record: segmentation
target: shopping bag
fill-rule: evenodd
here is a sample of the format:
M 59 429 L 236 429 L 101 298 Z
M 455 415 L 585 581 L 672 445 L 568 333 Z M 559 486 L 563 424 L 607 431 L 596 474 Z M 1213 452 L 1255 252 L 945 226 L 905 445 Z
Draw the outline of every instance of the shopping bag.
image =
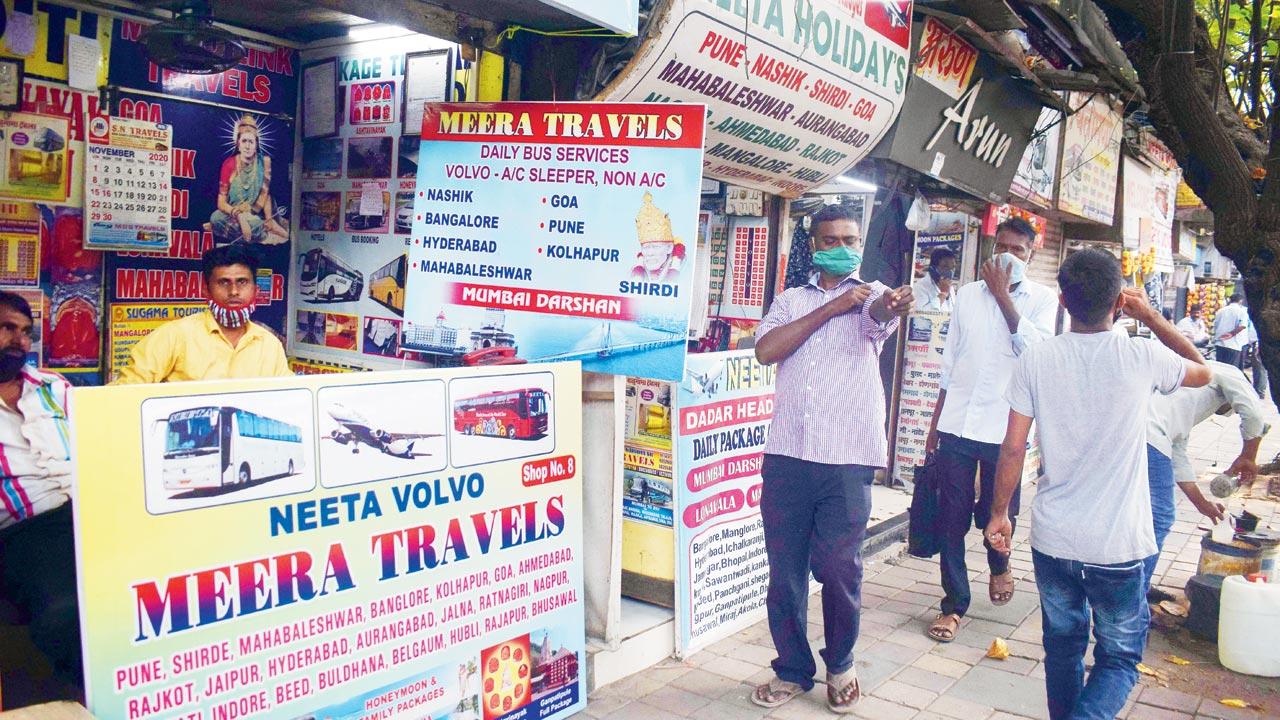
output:
M 912 501 L 909 511 L 908 554 L 921 558 L 930 558 L 940 552 L 942 539 L 941 529 L 939 525 L 941 512 L 939 469 L 933 455 L 929 455 L 924 464 L 917 467 L 913 477 L 914 487 Z

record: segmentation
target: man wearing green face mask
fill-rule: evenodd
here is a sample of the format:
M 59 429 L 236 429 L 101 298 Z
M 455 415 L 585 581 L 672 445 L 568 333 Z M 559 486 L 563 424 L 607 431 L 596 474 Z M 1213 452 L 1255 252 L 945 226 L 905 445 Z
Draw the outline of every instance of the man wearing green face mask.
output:
M 807 284 L 778 294 L 756 332 L 755 356 L 763 364 L 779 363 L 773 418 L 764 452 L 761 509 L 770 571 L 767 604 L 770 629 L 778 655 L 772 664 L 776 677 L 755 689 L 752 702 L 765 707 L 776 707 L 813 687 L 816 664 L 806 635 L 809 569 L 822 584 L 827 700 L 831 711 L 850 713 L 861 695 L 852 658 L 859 627 L 862 544 L 870 511 L 870 487 L 875 469 L 886 466 L 885 402 L 878 361 L 884 343 L 913 304 L 910 286 L 892 290 L 879 283 L 864 283 L 856 277 L 864 241 L 851 211 L 843 206 L 826 206 L 811 219 L 814 273 Z

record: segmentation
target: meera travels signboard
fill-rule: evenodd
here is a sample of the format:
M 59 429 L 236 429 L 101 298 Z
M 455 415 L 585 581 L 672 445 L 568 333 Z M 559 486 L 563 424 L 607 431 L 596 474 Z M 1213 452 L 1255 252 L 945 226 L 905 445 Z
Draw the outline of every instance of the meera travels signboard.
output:
M 112 720 L 155 718 L 326 718 L 349 720 L 432 717 L 474 720 L 560 720 L 584 709 L 586 699 L 582 569 L 581 372 L 576 362 L 506 368 L 314 375 L 302 378 L 77 389 L 75 400 L 76 534 L 88 705 L 94 717 Z
M 626 71 L 596 99 L 635 102 L 695 102 L 707 105 L 707 130 L 704 175 L 787 197 L 795 197 L 836 177 L 867 155 L 889 128 L 901 110 L 909 72 L 911 0 L 815 0 L 798 3 L 770 0 L 748 3 L 737 0 L 675 0 L 657 26 L 657 35 L 642 48 Z

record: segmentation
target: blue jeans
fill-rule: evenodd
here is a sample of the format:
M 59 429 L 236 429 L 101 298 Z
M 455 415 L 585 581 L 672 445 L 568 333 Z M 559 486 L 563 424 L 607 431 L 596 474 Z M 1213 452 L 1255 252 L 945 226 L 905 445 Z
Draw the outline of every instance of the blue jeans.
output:
M 810 570 L 821 585 L 825 647 L 820 651 L 828 672 L 837 675 L 853 666 L 853 648 L 858 638 L 862 573 L 862 547 L 871 508 L 871 487 L 875 468 L 856 465 L 838 465 L 817 463 L 768 453 L 763 458 L 761 508 L 769 570 L 766 606 L 770 630 L 778 655 L 771 665 L 779 679 L 799 684 L 807 691 L 813 687 L 816 665 L 809 642 L 807 617 Z
M 1143 562 L 1139 560 L 1111 565 L 1097 565 L 1055 558 L 1033 550 L 1033 561 L 1041 603 L 1045 656 L 1046 692 L 1051 720 L 1112 720 L 1122 708 L 1138 677 L 1136 666 L 1141 660 L 1147 636 L 1150 614 L 1145 595 Z M 1095 639 L 1094 665 L 1086 683 L 1084 677 L 1084 656 L 1089 640 L 1091 612 Z
M 1171 459 L 1148 444 L 1147 448 L 1148 464 L 1148 473 L 1154 533 L 1158 552 L 1144 560 L 1145 589 L 1150 587 L 1160 552 L 1176 518 L 1174 484 Z

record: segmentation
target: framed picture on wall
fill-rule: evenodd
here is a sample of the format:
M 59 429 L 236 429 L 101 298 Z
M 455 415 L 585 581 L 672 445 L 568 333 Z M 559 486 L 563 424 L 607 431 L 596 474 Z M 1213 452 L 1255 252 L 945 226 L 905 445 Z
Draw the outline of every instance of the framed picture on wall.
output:
M 402 135 L 420 136 L 425 104 L 429 102 L 439 102 L 448 100 L 448 78 L 450 66 L 450 50 L 446 48 L 406 54 L 404 93 L 404 105 L 402 113 Z
M 17 111 L 21 109 L 24 72 L 24 62 L 19 59 L 0 59 L 0 110 L 6 110 Z
M 338 93 L 338 73 L 336 57 L 304 66 L 303 71 L 303 98 L 302 115 L 303 139 L 331 137 L 337 135 L 339 110 Z

